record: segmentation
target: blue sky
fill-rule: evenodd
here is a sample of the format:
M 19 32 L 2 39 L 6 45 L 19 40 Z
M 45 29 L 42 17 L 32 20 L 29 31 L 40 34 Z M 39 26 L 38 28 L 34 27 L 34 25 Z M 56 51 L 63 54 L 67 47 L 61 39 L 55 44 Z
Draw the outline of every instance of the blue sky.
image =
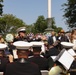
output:
M 49 0 L 4 0 L 4 4 L 3 2 L 4 6 L 3 10 L 4 12 L 2 13 L 7 14 L 12 14 L 18 18 L 22 19 L 26 24 L 33 24 L 35 21 L 36 23 L 36 21 L 38 17 L 38 16 L 43 15 L 46 19 L 47 17 L 47 1 Z M 65 23 L 64 22 L 65 19 L 63 19 L 62 15 L 65 13 L 61 10 L 62 8 L 61 4 L 62 6 L 62 4 L 67 2 L 67 0 L 52 0 L 52 17 L 55 17 L 55 20 L 57 27 L 61 27 L 66 31 L 67 31 L 67 27 Z

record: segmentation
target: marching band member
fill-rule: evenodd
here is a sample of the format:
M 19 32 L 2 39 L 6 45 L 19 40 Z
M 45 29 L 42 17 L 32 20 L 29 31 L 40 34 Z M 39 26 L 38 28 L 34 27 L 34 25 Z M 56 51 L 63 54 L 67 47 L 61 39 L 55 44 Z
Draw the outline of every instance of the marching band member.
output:
M 5 52 L 4 52 L 7 46 L 8 45 L 0 43 L 0 72 L 5 72 L 6 68 L 6 66 L 9 62 L 10 63 L 8 58 L 6 57 Z
M 41 73 L 38 66 L 35 64 L 28 61 L 29 48 L 33 45 L 29 43 L 24 41 L 16 41 L 18 42 L 14 42 L 13 45 L 16 46 L 17 50 L 18 60 L 15 62 L 13 62 L 7 65 L 6 70 L 7 71 L 3 74 L 8 75 L 41 75 Z
M 33 54 L 34 54 L 30 59 L 29 57 L 29 61 L 34 63 L 38 65 L 41 71 L 42 70 L 48 70 L 49 66 L 48 68 L 48 60 L 47 59 L 40 55 L 40 53 L 42 49 L 41 48 L 44 43 L 42 42 L 38 42 L 34 41 L 36 42 L 31 42 L 33 45 Z

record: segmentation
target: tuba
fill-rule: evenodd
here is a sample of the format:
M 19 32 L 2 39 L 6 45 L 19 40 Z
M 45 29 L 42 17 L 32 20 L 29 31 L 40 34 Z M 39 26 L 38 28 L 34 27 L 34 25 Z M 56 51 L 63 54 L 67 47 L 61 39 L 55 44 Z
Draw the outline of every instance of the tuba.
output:
M 49 75 L 68 75 L 68 72 L 62 68 L 62 67 L 57 65 L 57 66 L 52 67 L 49 71 L 48 74 Z

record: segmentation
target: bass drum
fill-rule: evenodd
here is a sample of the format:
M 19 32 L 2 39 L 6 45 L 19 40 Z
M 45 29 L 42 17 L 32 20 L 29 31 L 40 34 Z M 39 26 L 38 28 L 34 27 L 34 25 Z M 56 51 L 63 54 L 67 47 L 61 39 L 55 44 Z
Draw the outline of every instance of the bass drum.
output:
M 66 71 L 65 71 L 59 66 L 56 66 L 52 67 L 49 71 L 48 75 L 67 75 Z

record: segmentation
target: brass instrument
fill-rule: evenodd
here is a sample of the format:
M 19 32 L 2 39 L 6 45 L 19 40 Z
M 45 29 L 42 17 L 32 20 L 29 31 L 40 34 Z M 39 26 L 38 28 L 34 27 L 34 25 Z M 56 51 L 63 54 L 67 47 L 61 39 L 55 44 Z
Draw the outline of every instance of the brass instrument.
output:
M 48 74 L 49 75 L 68 75 L 68 71 L 65 70 L 59 66 L 55 66 L 51 68 Z

